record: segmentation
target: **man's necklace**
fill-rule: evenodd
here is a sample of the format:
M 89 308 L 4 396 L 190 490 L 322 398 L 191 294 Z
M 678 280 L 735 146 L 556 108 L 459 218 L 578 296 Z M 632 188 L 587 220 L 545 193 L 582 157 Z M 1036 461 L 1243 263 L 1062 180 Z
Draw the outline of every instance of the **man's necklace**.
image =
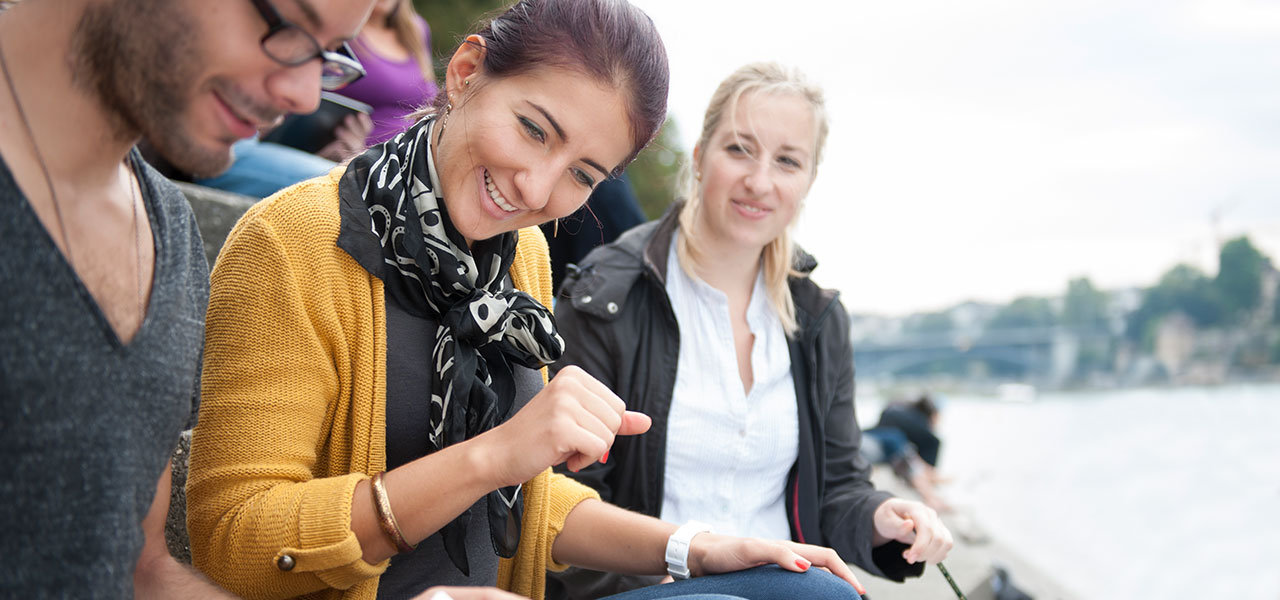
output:
M 78 273 L 56 190 L 49 170 L 40 150 L 38 143 L 20 100 L 9 69 L 2 45 L 0 45 L 0 68 L 19 117 L 30 141 L 50 194 L 58 224 L 58 228 L 66 250 L 66 258 L 72 269 Z M 139 316 L 139 328 L 145 317 L 145 294 L 142 277 L 143 270 L 140 231 L 138 223 L 138 207 L 140 200 L 138 192 L 141 182 L 136 173 L 126 158 L 125 168 L 132 177 L 126 177 L 132 212 L 132 225 L 136 263 L 135 275 Z

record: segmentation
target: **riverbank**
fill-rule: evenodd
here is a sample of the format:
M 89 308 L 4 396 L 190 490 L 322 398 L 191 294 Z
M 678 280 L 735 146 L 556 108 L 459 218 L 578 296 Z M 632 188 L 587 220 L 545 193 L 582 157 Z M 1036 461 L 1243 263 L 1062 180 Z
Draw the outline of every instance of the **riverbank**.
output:
M 1015 550 L 983 530 L 969 508 L 959 508 L 943 516 L 943 521 L 956 537 L 956 545 L 944 564 L 968 600 L 994 600 L 996 588 L 1000 583 L 995 569 L 1002 568 L 1014 586 L 1038 600 L 1073 600 L 1081 597 L 1071 591 L 1054 577 L 1029 563 Z M 876 577 L 854 567 L 855 572 L 866 587 L 869 597 L 874 600 L 938 600 L 957 597 L 936 565 L 929 565 L 921 577 L 899 583 Z M 916 499 L 915 494 L 887 469 L 877 467 L 872 476 L 877 488 L 889 491 L 900 497 Z

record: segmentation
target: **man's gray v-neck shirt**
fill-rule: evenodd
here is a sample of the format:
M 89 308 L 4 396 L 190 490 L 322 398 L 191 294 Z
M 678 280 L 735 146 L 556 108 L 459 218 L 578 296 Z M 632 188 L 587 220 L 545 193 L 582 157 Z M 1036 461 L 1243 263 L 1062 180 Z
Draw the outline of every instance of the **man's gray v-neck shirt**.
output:
M 156 494 L 156 485 L 183 429 L 194 423 L 209 285 L 207 264 L 192 210 L 180 191 L 131 152 L 130 163 L 139 174 L 144 204 L 153 234 L 156 264 L 144 323 L 129 344 L 122 343 L 93 298 L 38 219 L 4 162 L 0 160 L 0 506 L 0 598 L 133 598 L 133 571 L 145 539 L 140 526 Z M 71 239 L 72 256 L 89 256 L 95 249 Z M 76 210 L 76 203 L 63 199 L 62 213 Z

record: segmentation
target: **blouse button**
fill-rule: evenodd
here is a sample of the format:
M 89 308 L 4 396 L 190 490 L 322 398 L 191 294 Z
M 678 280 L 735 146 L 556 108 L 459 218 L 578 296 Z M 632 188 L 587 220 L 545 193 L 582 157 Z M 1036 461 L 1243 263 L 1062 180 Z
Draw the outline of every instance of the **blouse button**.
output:
M 279 557 L 276 562 L 278 569 L 286 572 L 291 571 L 296 565 L 295 559 L 290 555 L 285 554 Z
M 609 302 L 606 307 L 609 313 L 616 314 L 618 310 L 618 305 L 613 302 Z
M 581 300 L 582 304 L 587 304 L 591 303 L 592 299 L 592 296 L 587 295 L 589 296 L 584 296 Z

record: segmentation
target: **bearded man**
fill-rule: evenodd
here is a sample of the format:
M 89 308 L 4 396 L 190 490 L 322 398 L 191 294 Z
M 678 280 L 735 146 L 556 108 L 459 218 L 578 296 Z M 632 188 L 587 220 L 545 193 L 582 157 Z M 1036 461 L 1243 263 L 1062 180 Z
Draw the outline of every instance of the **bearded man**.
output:
M 230 145 L 290 112 L 311 112 L 318 104 L 321 86 L 335 89 L 359 76 L 359 64 L 335 51 L 358 33 L 374 0 L 23 0 L 0 12 L 0 310 L 0 503 L 0 597 L 217 597 L 226 594 L 168 556 L 163 535 L 171 482 L 167 462 L 181 431 L 193 423 L 196 411 L 209 273 L 192 213 L 178 189 L 143 163 L 133 146 L 144 136 L 171 162 L 186 171 L 212 176 L 231 163 Z

